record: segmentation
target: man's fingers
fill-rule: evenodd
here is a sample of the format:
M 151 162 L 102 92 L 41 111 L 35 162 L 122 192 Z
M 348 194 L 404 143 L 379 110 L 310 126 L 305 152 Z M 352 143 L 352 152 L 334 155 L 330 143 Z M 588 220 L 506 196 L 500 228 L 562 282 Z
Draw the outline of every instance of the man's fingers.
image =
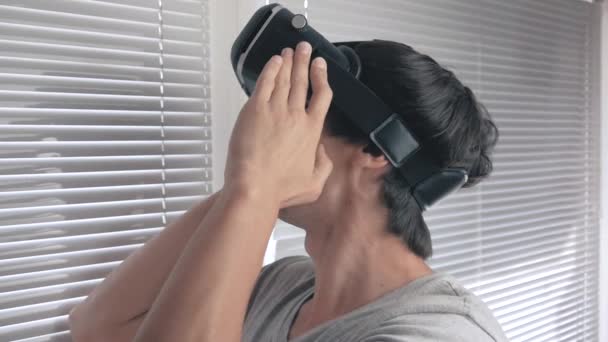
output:
M 285 48 L 282 52 L 281 57 L 283 58 L 283 62 L 279 72 L 276 78 L 274 90 L 272 95 L 270 101 L 276 101 L 284 103 L 288 98 L 291 86 L 291 78 L 293 59 L 293 50 L 290 48 Z
M 251 96 L 254 99 L 266 102 L 270 99 L 272 94 L 275 87 L 276 78 L 281 68 L 283 61 L 282 56 L 275 55 L 267 62 L 259 76 L 254 90 Z
M 328 82 L 327 75 L 327 63 L 323 58 L 317 57 L 313 62 L 311 68 L 311 78 L 313 93 L 308 108 L 308 113 L 319 118 L 322 122 L 324 120 L 330 105 L 333 94 Z
M 291 90 L 289 96 L 289 108 L 293 110 L 296 109 L 304 109 L 305 107 L 309 82 L 308 79 L 308 72 L 312 48 L 309 42 L 302 42 L 297 45 L 294 58 L 291 79 Z

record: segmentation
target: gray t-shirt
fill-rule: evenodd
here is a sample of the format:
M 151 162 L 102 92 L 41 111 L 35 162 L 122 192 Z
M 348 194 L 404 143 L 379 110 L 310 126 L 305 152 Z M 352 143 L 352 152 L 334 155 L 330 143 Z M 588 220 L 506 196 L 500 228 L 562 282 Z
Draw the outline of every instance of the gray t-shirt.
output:
M 484 303 L 469 291 L 465 289 L 454 279 L 444 274 L 436 273 L 416 280 L 342 316 L 318 326 L 290 341 L 295 342 L 466 342 L 502 342 L 507 340 L 500 326 Z M 257 281 L 249 303 L 243 334 L 243 342 L 286 342 L 290 328 L 301 305 L 314 294 L 314 269 L 310 258 L 300 256 L 284 258 L 264 268 Z

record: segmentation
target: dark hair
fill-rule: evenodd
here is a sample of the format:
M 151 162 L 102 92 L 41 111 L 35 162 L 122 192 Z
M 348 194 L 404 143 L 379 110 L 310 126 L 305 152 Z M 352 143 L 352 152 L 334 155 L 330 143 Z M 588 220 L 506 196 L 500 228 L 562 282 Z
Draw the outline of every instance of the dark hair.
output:
M 455 76 L 453 72 L 442 67 L 432 58 L 416 51 L 407 45 L 388 41 L 376 40 L 351 44 L 360 58 L 363 66 L 360 80 L 372 90 L 404 120 L 423 144 L 436 154 L 443 167 L 459 167 L 467 170 L 469 177 L 464 187 L 473 186 L 490 174 L 493 166 L 489 156 L 498 139 L 498 131 L 486 110 L 476 99 L 470 88 L 464 86 Z M 384 177 L 382 201 L 389 210 L 389 231 L 401 237 L 412 252 L 425 259 L 432 255 L 432 247 L 430 233 L 418 205 L 412 196 L 408 185 L 394 167 Z M 330 135 L 341 137 L 352 143 L 367 145 L 365 151 L 376 156 L 382 154 L 365 134 L 355 126 L 338 110 L 332 106 L 327 117 L 326 126 Z

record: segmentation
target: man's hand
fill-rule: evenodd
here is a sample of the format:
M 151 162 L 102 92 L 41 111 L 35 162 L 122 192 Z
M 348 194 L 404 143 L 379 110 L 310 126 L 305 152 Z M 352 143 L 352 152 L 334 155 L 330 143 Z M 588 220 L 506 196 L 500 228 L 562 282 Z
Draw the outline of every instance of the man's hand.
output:
M 264 197 L 278 204 L 282 207 L 314 201 L 318 198 L 331 171 L 332 165 L 319 141 L 325 117 L 331 102 L 332 93 L 327 80 L 327 64 L 322 58 L 316 58 L 310 68 L 310 76 L 313 93 L 307 108 L 307 94 L 309 83 L 309 67 L 311 55 L 311 47 L 309 43 L 303 42 L 297 45 L 296 52 L 288 48 L 284 49 L 281 56 L 273 56 L 265 66 L 258 79 L 254 92 L 242 109 L 232 134 L 225 174 L 226 186 L 244 187 L 248 190 L 264 191 Z
M 138 342 L 199 341 L 241 341 L 247 304 L 263 261 L 264 253 L 281 205 L 314 200 L 312 193 L 319 194 L 331 168 L 331 162 L 318 146 L 323 123 L 331 98 L 324 62 L 318 59 L 310 70 L 314 94 L 307 109 L 308 66 L 311 53 L 301 45 L 294 57 L 287 49 L 281 58 L 277 56 L 267 64 L 259 79 L 255 92 L 241 113 L 232 137 L 227 165 L 225 186 L 190 238 L 138 329 L 134 341 Z M 257 192 L 265 201 L 260 202 L 258 197 L 244 196 L 242 190 Z

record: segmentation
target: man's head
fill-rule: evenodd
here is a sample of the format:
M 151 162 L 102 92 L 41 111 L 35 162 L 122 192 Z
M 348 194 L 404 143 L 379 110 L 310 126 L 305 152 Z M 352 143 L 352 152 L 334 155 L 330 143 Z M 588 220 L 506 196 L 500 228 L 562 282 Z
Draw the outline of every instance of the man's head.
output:
M 497 140 L 498 131 L 485 110 L 468 87 L 463 86 L 452 72 L 443 68 L 431 58 L 417 52 L 410 47 L 399 43 L 375 40 L 351 45 L 362 61 L 362 71 L 360 79 L 403 119 L 425 146 L 429 147 L 437 156 L 443 167 L 458 167 L 468 170 L 469 179 L 465 187 L 473 186 L 490 173 L 493 168 L 489 155 Z M 385 226 L 380 228 L 401 238 L 411 252 L 424 259 L 430 256 L 432 252 L 430 233 L 422 217 L 421 211 L 411 194 L 407 184 L 372 142 L 338 110 L 332 106 L 327 116 L 323 135 L 321 140 L 334 164 L 334 168 L 321 196 L 315 203 L 286 209 L 281 212 L 281 218 L 310 232 L 318 227 L 338 227 L 341 220 L 350 215 L 369 217 L 380 214 L 385 217 Z

